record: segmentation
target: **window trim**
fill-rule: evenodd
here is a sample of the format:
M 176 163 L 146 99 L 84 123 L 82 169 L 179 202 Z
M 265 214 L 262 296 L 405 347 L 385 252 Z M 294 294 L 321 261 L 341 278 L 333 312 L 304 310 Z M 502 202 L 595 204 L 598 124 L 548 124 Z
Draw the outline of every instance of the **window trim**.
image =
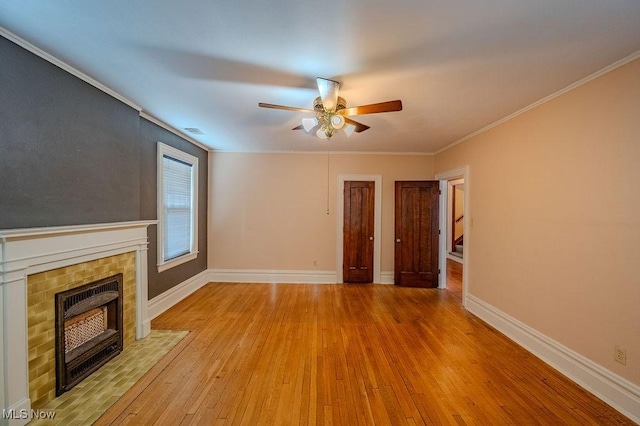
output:
M 157 264 L 158 272 L 162 272 L 169 269 L 197 258 L 199 252 L 198 249 L 198 158 L 161 142 L 157 142 L 157 217 L 158 221 L 157 228 Z M 164 261 L 164 227 L 166 219 L 164 213 L 164 190 L 163 186 L 164 178 L 163 158 L 166 156 L 191 165 L 192 183 L 192 208 L 191 249 L 186 254 Z

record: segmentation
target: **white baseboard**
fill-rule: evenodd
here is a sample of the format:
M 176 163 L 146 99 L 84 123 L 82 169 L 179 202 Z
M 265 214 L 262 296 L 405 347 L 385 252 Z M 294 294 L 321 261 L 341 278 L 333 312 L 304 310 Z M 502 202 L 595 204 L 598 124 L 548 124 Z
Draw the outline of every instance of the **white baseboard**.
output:
M 155 318 L 197 290 L 209 282 L 250 283 L 292 283 L 315 284 L 335 284 L 337 279 L 336 271 L 274 270 L 221 269 L 208 269 L 168 290 L 150 300 L 148 304 L 148 313 L 149 321 Z M 382 284 L 393 284 L 393 272 L 383 272 L 381 276 Z
M 382 271 L 381 274 L 380 284 L 394 284 L 394 271 Z
M 599 365 L 556 341 L 472 295 L 468 293 L 466 301 L 466 307 L 469 311 L 489 324 L 563 374 L 598 397 L 611 406 L 637 423 L 640 423 L 640 386 L 636 385 Z
M 325 284 L 335 284 L 337 281 L 337 273 L 334 271 L 318 271 L 314 270 L 310 271 L 300 270 L 267 270 L 227 269 L 209 269 L 211 282 L 232 282 L 255 283 L 292 283 Z M 394 284 L 394 271 L 382 271 L 380 284 Z
M 335 284 L 337 281 L 337 275 L 335 271 L 321 271 L 313 270 L 309 271 L 301 270 L 259 270 L 237 269 L 209 269 L 209 279 L 213 282 L 232 282 L 255 283 L 299 283 L 322 284 Z
M 149 300 L 148 307 L 148 314 L 149 320 L 152 320 L 206 284 L 211 281 L 209 270 L 205 270 L 196 275 L 173 287 L 167 291 Z
M 640 423 L 640 387 L 610 371 L 478 298 L 468 293 L 466 308 L 471 312 L 544 361 L 637 423 Z M 336 275 L 335 271 L 262 270 L 250 270 L 208 269 L 150 300 L 148 306 L 149 318 L 153 319 L 209 282 L 286 283 L 336 283 Z M 381 284 L 393 284 L 393 272 L 381 272 Z
M 3 409 L 2 418 L 0 418 L 0 422 L 2 425 L 15 426 L 21 426 L 25 425 L 30 422 L 32 413 L 30 399 L 28 398 L 23 398 L 14 404 Z M 2 423 L 4 421 L 7 423 Z

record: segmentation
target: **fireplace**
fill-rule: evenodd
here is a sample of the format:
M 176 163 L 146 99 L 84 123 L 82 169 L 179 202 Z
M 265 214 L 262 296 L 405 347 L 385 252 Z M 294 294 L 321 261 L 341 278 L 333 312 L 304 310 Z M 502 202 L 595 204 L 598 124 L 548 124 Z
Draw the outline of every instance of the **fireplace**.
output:
M 147 227 L 157 221 L 133 221 L 125 222 L 24 229 L 0 230 L 0 304 L 3 308 L 0 324 L 0 410 L 27 413 L 42 406 L 56 397 L 55 334 L 55 294 L 122 273 L 123 277 L 122 309 L 123 317 L 122 335 L 124 348 L 150 332 L 147 302 Z M 26 424 L 29 418 L 10 422 L 10 424 Z M 107 312 L 107 329 L 109 321 Z
M 123 343 L 123 275 L 119 274 L 55 294 L 55 341 L 56 377 L 56 397 L 69 390 L 122 351 Z

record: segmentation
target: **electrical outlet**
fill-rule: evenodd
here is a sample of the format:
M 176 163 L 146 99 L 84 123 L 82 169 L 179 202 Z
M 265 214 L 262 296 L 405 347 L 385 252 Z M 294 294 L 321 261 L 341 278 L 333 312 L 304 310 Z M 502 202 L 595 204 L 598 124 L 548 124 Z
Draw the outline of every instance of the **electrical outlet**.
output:
M 313 260 L 313 266 L 316 267 L 318 266 L 318 264 L 317 260 Z
M 616 345 L 614 348 L 614 360 L 619 363 L 626 365 L 626 361 L 627 353 L 625 348 L 620 347 Z

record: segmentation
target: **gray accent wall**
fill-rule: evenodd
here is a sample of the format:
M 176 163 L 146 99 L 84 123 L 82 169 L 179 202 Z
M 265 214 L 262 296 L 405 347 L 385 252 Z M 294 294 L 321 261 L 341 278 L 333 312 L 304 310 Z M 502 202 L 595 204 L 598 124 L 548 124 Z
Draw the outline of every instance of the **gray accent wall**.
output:
M 0 229 L 126 221 L 139 219 L 140 209 L 140 151 L 138 146 L 139 124 L 139 112 L 121 102 L 0 36 L 0 146 Z
M 141 197 L 141 220 L 157 219 L 157 143 L 162 142 L 198 158 L 198 247 L 199 253 L 197 259 L 158 273 L 157 268 L 157 225 L 150 226 L 148 230 L 150 244 L 148 253 L 149 265 L 148 273 L 149 283 L 149 298 L 152 298 L 166 291 L 178 283 L 182 282 L 207 268 L 207 213 L 208 173 L 207 165 L 208 157 L 207 152 L 161 127 L 145 119 L 140 119 L 140 139 L 141 159 L 140 163 L 141 177 L 140 193 Z
M 148 228 L 149 242 L 149 299 L 156 296 L 207 269 L 207 152 L 184 139 L 141 117 L 138 111 L 8 40 L 0 36 L 0 160 L 0 229 L 11 229 L 157 219 L 156 195 L 157 187 L 157 142 L 163 142 L 199 158 L 199 255 L 196 259 L 158 274 L 156 265 L 157 241 L 155 225 Z

